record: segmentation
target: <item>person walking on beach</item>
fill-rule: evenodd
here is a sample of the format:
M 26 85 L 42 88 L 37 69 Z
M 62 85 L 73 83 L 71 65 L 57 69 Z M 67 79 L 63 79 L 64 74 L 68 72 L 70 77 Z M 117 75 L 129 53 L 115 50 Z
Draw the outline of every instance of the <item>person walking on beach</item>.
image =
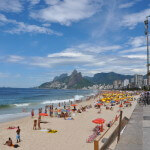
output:
M 36 130 L 37 122 L 37 120 L 34 120 L 33 129 L 34 130 Z
M 41 129 L 40 124 L 40 122 L 41 120 L 39 115 L 38 120 L 38 130 L 40 130 Z
M 32 109 L 31 114 L 32 119 L 34 116 L 34 109 Z
M 21 131 L 18 125 L 17 129 L 16 133 L 17 133 L 16 137 L 17 143 L 21 141 L 20 138 L 20 131 Z

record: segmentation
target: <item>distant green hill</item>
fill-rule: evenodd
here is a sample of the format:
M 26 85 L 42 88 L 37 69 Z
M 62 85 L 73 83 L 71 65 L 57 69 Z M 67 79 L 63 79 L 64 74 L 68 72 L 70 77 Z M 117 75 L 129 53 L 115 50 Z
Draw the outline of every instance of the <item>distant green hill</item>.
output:
M 91 82 L 95 84 L 113 84 L 113 81 L 116 80 L 122 80 L 129 79 L 129 80 L 134 77 L 131 75 L 126 75 L 118 74 L 113 72 L 105 73 L 101 72 L 103 73 L 98 73 L 96 74 L 92 77 L 84 77 L 87 79 Z

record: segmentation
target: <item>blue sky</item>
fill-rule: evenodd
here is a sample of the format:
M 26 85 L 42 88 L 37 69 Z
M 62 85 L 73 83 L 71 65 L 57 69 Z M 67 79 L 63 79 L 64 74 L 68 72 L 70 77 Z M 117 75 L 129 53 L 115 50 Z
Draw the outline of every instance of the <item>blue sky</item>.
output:
M 147 0 L 72 0 L 0 0 L 0 86 L 19 87 L 30 87 L 39 85 L 44 82 L 52 80 L 56 76 L 62 73 L 71 73 L 73 69 L 81 71 L 83 75 L 93 76 L 95 73 L 112 71 L 123 74 L 146 74 L 146 41 L 144 33 L 144 21 L 146 16 L 150 15 L 150 2 Z

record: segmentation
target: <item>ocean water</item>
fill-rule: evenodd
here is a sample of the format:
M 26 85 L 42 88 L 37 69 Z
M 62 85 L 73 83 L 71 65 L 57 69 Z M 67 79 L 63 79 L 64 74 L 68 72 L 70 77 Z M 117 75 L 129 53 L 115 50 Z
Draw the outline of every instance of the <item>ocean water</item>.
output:
M 52 104 L 56 105 L 60 102 L 69 102 L 69 100 L 74 101 L 74 100 L 85 99 L 86 97 L 97 93 L 97 91 L 93 90 L 65 90 L 45 89 L 39 89 L 11 88 L 0 88 L 0 122 L 4 122 L 9 121 L 27 116 L 31 115 L 30 114 L 31 109 L 35 109 L 36 110 L 41 107 L 45 108 L 44 107 L 45 105 Z M 25 112 L 22 111 L 25 110 Z

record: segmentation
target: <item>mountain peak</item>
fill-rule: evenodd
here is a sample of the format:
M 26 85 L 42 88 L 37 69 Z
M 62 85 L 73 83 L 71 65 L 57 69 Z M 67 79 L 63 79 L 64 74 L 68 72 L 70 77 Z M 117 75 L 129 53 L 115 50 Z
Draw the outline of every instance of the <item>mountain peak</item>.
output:
M 71 75 L 73 74 L 77 74 L 78 73 L 76 69 L 74 69 Z

